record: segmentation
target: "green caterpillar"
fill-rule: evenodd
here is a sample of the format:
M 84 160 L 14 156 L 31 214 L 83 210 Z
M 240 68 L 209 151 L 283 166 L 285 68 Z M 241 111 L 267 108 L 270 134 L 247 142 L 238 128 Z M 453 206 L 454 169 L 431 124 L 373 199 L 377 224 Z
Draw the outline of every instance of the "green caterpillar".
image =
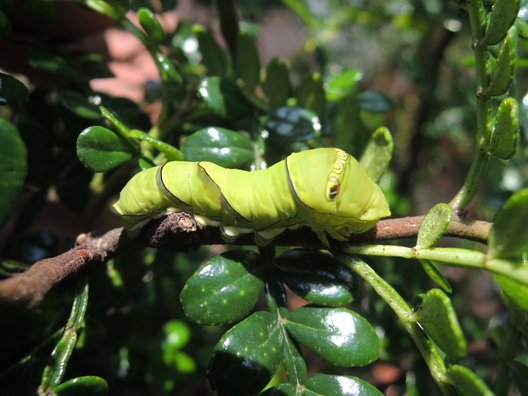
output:
M 258 244 L 266 244 L 287 228 L 310 227 L 328 247 L 327 234 L 338 240 L 346 240 L 351 234 L 364 232 L 373 226 L 379 219 L 390 215 L 389 207 L 379 186 L 371 181 L 354 157 L 339 149 L 333 148 L 320 148 L 293 154 L 267 169 L 251 172 L 234 169 L 226 169 L 209 162 L 193 162 L 175 161 L 140 172 L 131 179 L 121 192 L 119 201 L 113 206 L 123 218 L 125 229 L 133 235 L 151 219 L 162 215 L 169 211 L 185 211 L 193 214 L 197 222 L 204 225 L 220 226 L 224 239 L 231 241 L 241 234 L 255 232 Z

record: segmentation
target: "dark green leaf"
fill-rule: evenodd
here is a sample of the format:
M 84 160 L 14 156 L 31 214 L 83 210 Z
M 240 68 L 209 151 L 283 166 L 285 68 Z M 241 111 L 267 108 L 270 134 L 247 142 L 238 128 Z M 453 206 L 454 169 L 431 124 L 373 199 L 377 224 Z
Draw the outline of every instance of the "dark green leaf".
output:
M 352 94 L 339 101 L 335 107 L 335 111 L 332 118 L 332 136 L 334 140 L 334 146 L 343 149 L 357 158 L 360 158 L 371 137 L 371 133 L 365 128 L 360 118 L 358 99 Z
M 392 158 L 393 146 L 393 140 L 390 131 L 385 127 L 379 127 L 372 135 L 359 162 L 366 172 L 371 180 L 377 182 L 386 171 Z
M 357 83 L 362 79 L 363 73 L 359 70 L 353 69 L 349 69 L 337 74 L 332 75 L 327 78 L 325 83 L 326 95 L 327 100 L 333 102 L 337 102 L 348 96 L 356 91 Z
M 245 117 L 250 114 L 250 109 L 249 104 L 237 86 L 230 82 L 219 77 L 210 77 L 203 79 L 199 86 L 198 91 L 200 95 L 205 102 L 216 114 L 229 119 L 237 119 Z
M 108 384 L 103 378 L 95 376 L 84 376 L 71 379 L 53 388 L 53 392 L 58 396 L 96 396 L 108 394 Z
M 287 383 L 286 383 L 270 388 L 269 388 L 264 392 L 259 395 L 263 396 L 297 396 L 300 394 L 296 392 L 296 389 L 294 385 Z
M 460 365 L 454 365 L 447 369 L 446 375 L 452 384 L 453 384 L 460 395 L 483 396 L 493 396 L 493 393 L 481 379 L 469 369 Z
M 489 45 L 487 46 L 498 44 L 506 35 L 508 31 L 513 24 L 517 16 L 520 6 L 520 0 L 495 0 L 491 11 L 489 23 L 486 29 L 486 33 L 483 39 L 484 44 Z
M 443 235 L 449 226 L 452 214 L 452 209 L 448 204 L 440 203 L 431 208 L 422 221 L 419 228 L 416 247 L 417 249 L 433 247 Z
M 452 359 L 457 360 L 465 356 L 467 348 L 467 344 L 461 328 L 456 316 L 456 313 L 449 298 L 444 292 L 439 289 L 432 289 L 424 296 L 421 304 L 415 314 L 417 320 L 424 329 L 429 337 Z
M 11 33 L 12 29 L 11 23 L 5 13 L 0 10 L 0 38 L 6 37 L 7 36 Z
M 27 149 L 27 179 L 29 183 L 44 187 L 50 184 L 54 177 L 53 156 L 52 152 L 53 148 L 51 131 L 41 123 L 32 118 L 21 118 L 17 124 L 19 131 Z
M 227 71 L 227 61 L 226 54 L 222 48 L 218 44 L 210 31 L 203 26 L 199 25 L 193 25 L 193 31 L 198 39 L 199 49 L 202 55 L 202 61 L 207 69 L 207 74 L 210 76 L 217 76 L 224 77 Z
M 483 95 L 498 96 L 505 94 L 508 90 L 512 83 L 515 68 L 516 52 L 516 46 L 513 33 L 508 35 L 501 47 L 498 58 L 489 87 L 483 91 Z
M 270 140 L 278 147 L 288 151 L 288 145 L 294 142 L 305 142 L 320 135 L 321 127 L 319 119 L 315 113 L 305 109 L 297 107 L 281 107 L 273 110 L 265 126 L 269 133 Z
M 517 282 L 516 280 L 506 276 L 498 274 L 494 274 L 495 279 L 499 285 L 506 297 L 517 306 L 523 310 L 528 312 L 528 287 L 524 284 Z
M 137 12 L 138 21 L 149 37 L 158 43 L 162 42 L 165 36 L 165 33 L 163 28 L 154 14 L 150 9 L 142 7 Z
M 78 92 L 70 90 L 64 89 L 59 92 L 59 95 L 62 105 L 71 112 L 82 118 L 91 119 L 100 119 L 102 116 L 99 110 L 99 105 L 95 103 L 92 103 L 91 98 L 84 95 Z
M 515 361 L 511 361 L 509 364 L 516 384 L 519 391 L 522 396 L 528 394 L 528 367 L 520 362 Z
M 110 130 L 100 126 L 92 126 L 82 131 L 77 140 L 77 155 L 85 167 L 95 172 L 106 172 L 130 160 L 137 154 L 137 150 L 130 145 L 130 143 Z
M 436 264 L 428 260 L 420 260 L 421 265 L 424 270 L 429 277 L 434 283 L 440 287 L 447 293 L 452 293 L 453 289 L 450 283 L 444 276 L 440 271 L 436 265 Z
M 497 113 L 489 145 L 489 152 L 500 159 L 510 159 L 515 153 L 520 136 L 519 116 L 517 103 L 514 98 L 506 98 L 500 103 Z
M 246 135 L 223 128 L 217 127 L 208 127 L 200 130 L 187 137 L 183 143 L 181 149 L 187 161 L 209 161 L 224 167 L 231 168 L 242 167 L 252 162 L 255 158 L 255 152 L 252 142 Z
M 343 266 L 331 256 L 317 251 L 301 249 L 293 249 L 283 254 L 275 259 L 275 265 L 279 270 L 281 280 L 295 293 L 304 299 L 315 304 L 329 306 L 340 306 L 349 303 L 354 299 L 349 289 L 352 279 L 352 275 L 347 268 Z
M 316 113 L 321 120 L 324 117 L 326 108 L 326 101 L 322 78 L 319 73 L 313 72 L 315 73 L 310 73 L 304 76 L 296 92 L 296 97 L 297 97 L 299 106 Z
M 7 216 L 11 213 L 25 180 L 27 171 L 27 151 L 16 127 L 6 120 L 0 117 L 0 176 L 0 191 L 3 191 L 0 195 L 0 225 L 4 222 Z
M 238 18 L 237 11 L 234 0 L 216 0 L 216 9 L 217 9 L 220 21 L 220 26 L 222 34 L 233 56 L 236 52 L 236 41 L 239 31 L 239 23 Z
M 189 318 L 199 324 L 216 325 L 229 323 L 240 319 L 247 315 L 254 306 L 263 289 L 263 281 L 255 274 L 263 268 L 260 256 L 253 252 L 241 251 L 232 251 L 212 258 L 203 264 L 187 281 L 180 295 L 180 300 L 184 311 Z
M 171 60 L 164 55 L 160 53 L 156 53 L 154 58 L 158 67 L 162 81 L 172 83 L 180 83 L 183 81 L 181 76 L 174 66 Z
M 28 90 L 25 85 L 13 77 L 4 73 L 0 73 L 0 106 L 5 105 L 13 106 L 17 106 L 22 104 L 26 102 L 28 97 Z
M 520 259 L 523 252 L 528 250 L 528 214 L 528 188 L 519 191 L 509 198 L 495 217 L 493 225 L 490 232 L 489 241 L 489 256 L 493 258 L 503 258 Z
M 269 382 L 276 370 L 282 358 L 283 339 L 281 329 L 274 316 L 268 312 L 257 312 L 252 315 L 226 332 L 214 349 L 214 353 L 210 363 L 209 378 L 213 388 L 219 395 L 229 395 L 256 394 Z
M 260 78 L 260 61 L 254 37 L 246 33 L 241 31 L 237 38 L 237 46 L 235 62 L 235 68 L 238 78 L 242 80 L 243 84 L 243 89 L 250 94 L 255 94 L 255 87 L 259 84 Z
M 318 395 L 335 396 L 379 396 L 383 395 L 380 391 L 370 384 L 356 377 L 322 374 L 316 374 L 303 384 L 306 389 L 313 392 Z M 312 394 L 305 391 L 303 394 L 307 396 Z
M 310 306 L 306 306 L 289 313 L 284 321 L 287 329 L 299 342 L 303 344 L 314 353 L 332 364 L 348 367 L 366 365 L 377 359 L 379 355 L 379 339 L 371 324 L 361 316 L 354 312 L 344 308 L 322 308 Z
M 367 111 L 375 113 L 381 113 L 386 112 L 390 110 L 391 106 L 390 102 L 386 96 L 380 92 L 372 91 L 366 91 L 358 94 L 359 104 L 361 109 Z
M 291 86 L 289 74 L 289 67 L 286 60 L 278 58 L 273 58 L 269 63 L 266 70 L 266 79 L 263 84 L 263 89 L 269 100 L 270 108 L 276 108 L 285 105 L 291 93 Z

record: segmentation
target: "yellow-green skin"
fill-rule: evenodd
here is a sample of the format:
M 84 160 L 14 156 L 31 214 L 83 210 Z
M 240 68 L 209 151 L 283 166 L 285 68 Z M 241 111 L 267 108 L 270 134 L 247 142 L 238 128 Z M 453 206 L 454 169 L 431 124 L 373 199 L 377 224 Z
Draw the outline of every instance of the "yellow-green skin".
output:
M 209 162 L 193 162 L 175 161 L 143 171 L 134 176 L 121 192 L 119 201 L 113 206 L 123 218 L 126 231 L 134 234 L 148 221 L 169 211 L 185 211 L 193 214 L 200 224 L 220 226 L 225 239 L 232 240 L 242 233 L 255 232 L 259 243 L 267 243 L 286 228 L 309 227 L 315 232 L 324 244 L 328 245 L 327 234 L 338 240 L 344 240 L 353 233 L 361 233 L 372 227 L 379 219 L 390 215 L 389 207 L 379 186 L 372 181 L 354 158 L 340 149 L 330 148 L 320 148 L 293 154 L 267 169 L 253 172 L 224 168 Z

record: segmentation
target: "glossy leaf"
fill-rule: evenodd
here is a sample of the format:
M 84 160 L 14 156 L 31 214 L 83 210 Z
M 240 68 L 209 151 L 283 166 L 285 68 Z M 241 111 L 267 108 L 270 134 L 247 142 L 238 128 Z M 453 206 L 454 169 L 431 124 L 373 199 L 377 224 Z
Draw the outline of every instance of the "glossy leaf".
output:
M 467 348 L 467 344 L 450 299 L 444 292 L 439 289 L 432 289 L 424 296 L 421 304 L 415 314 L 416 319 L 425 330 L 428 336 L 452 359 L 457 360 L 465 356 Z
M 257 275 L 262 266 L 260 256 L 253 252 L 237 251 L 232 251 L 212 258 L 203 264 L 187 281 L 181 292 L 180 301 L 183 309 L 188 318 L 199 324 L 212 325 L 226 324 L 240 319 L 247 315 L 254 306 L 263 289 L 264 283 Z
M 324 117 L 326 109 L 326 103 L 325 92 L 323 86 L 323 81 L 319 73 L 314 72 L 305 75 L 301 81 L 299 86 L 296 92 L 296 96 L 298 101 L 298 105 L 317 114 L 320 119 Z
M 260 60 L 254 37 L 242 31 L 241 30 L 237 37 L 237 47 L 235 61 L 235 69 L 238 77 L 242 82 L 243 89 L 248 93 L 253 94 L 257 85 L 259 84 L 260 78 Z
M 6 105 L 13 106 L 17 106 L 22 104 L 26 102 L 28 97 L 28 90 L 26 86 L 21 82 L 15 78 L 7 74 L 0 73 L 0 106 Z
M 26 177 L 27 171 L 27 151 L 23 141 L 16 127 L 6 120 L 0 117 L 0 175 L 3 175 L 0 179 L 0 191 L 3 191 L 0 195 L 0 225 L 4 222 L 6 218 L 11 212 L 19 195 Z
M 164 30 L 160 23 L 154 14 L 150 9 L 142 7 L 137 12 L 137 17 L 140 24 L 150 38 L 159 43 L 163 41 L 165 34 Z
M 137 150 L 130 145 L 130 143 L 110 130 L 100 126 L 91 126 L 82 131 L 77 140 L 77 155 L 84 166 L 94 172 L 105 172 L 115 168 L 124 163 L 130 160 L 137 154 Z
M 454 386 L 460 395 L 485 396 L 493 396 L 493 393 L 481 379 L 466 367 L 459 365 L 454 365 L 447 369 L 446 374 L 447 377 Z
M 376 113 L 380 113 L 387 112 L 391 107 L 390 101 L 385 95 L 380 92 L 372 91 L 365 91 L 358 94 L 359 104 L 361 109 L 370 112 Z
M 393 140 L 390 131 L 385 127 L 379 127 L 372 135 L 362 156 L 361 155 L 360 164 L 367 173 L 370 179 L 377 182 L 386 171 L 392 158 L 393 146 Z
M 61 396 L 96 396 L 108 394 L 108 385 L 105 379 L 97 376 L 83 376 L 68 380 L 53 388 L 54 395 Z
M 163 154 L 168 161 L 180 161 L 184 159 L 184 154 L 173 146 L 158 139 L 152 137 L 148 134 L 144 132 L 139 130 L 133 129 L 128 132 L 128 137 L 138 140 L 147 142 Z
M 296 392 L 296 387 L 293 385 L 288 383 L 284 383 L 274 387 L 266 389 L 267 390 L 260 394 L 262 396 L 298 396 L 299 394 L 300 393 Z
M 90 98 L 78 92 L 72 90 L 64 89 L 59 92 L 60 101 L 63 106 L 68 110 L 79 117 L 93 120 L 100 119 L 102 116 L 97 104 L 92 102 Z
M 447 293 L 452 293 L 453 289 L 450 283 L 439 270 L 436 264 L 428 260 L 419 260 L 423 269 L 431 280 L 443 290 Z
M 349 289 L 352 279 L 352 275 L 349 271 L 330 255 L 316 251 L 305 249 L 293 249 L 283 254 L 275 259 L 274 264 L 280 272 L 280 279 L 296 294 L 306 300 L 315 304 L 327 306 L 339 306 L 350 303 L 353 299 L 352 294 Z
M 265 125 L 266 128 L 269 132 L 270 140 L 278 147 L 288 148 L 284 146 L 295 142 L 304 142 L 319 136 L 321 129 L 321 125 L 319 119 L 315 113 L 305 109 L 297 107 L 280 107 L 272 111 L 268 120 Z
M 269 100 L 270 107 L 275 108 L 280 107 L 285 105 L 291 93 L 291 86 L 289 74 L 289 67 L 286 60 L 279 58 L 273 58 L 269 63 L 266 70 L 266 78 L 263 84 L 263 89 Z
M 219 343 L 215 346 L 209 369 L 209 380 L 214 390 L 221 395 L 256 394 L 269 382 L 281 361 L 283 339 L 280 325 L 276 322 L 276 318 L 270 312 L 256 312 L 235 326 L 223 335 Z
M 524 284 L 517 282 L 516 280 L 506 276 L 498 274 L 494 274 L 494 277 L 503 292 L 510 301 L 523 310 L 528 312 L 528 287 Z M 526 265 L 525 263 L 520 265 Z
M 508 35 L 501 47 L 497 61 L 489 87 L 483 91 L 483 95 L 498 96 L 505 94 L 508 90 L 512 83 L 516 56 L 515 42 L 513 34 Z
M 64 333 L 61 339 L 60 339 L 51 353 L 48 364 L 43 371 L 42 378 L 41 387 L 45 389 L 57 386 L 61 381 L 65 373 L 68 361 L 72 353 L 77 341 L 77 334 L 75 331 L 67 329 Z
M 491 12 L 489 21 L 483 41 L 487 46 L 498 44 L 506 35 L 508 31 L 513 24 L 517 16 L 520 6 L 520 0 L 495 0 Z
M 185 139 L 181 148 L 186 160 L 191 161 L 209 161 L 224 167 L 231 168 L 242 167 L 252 162 L 255 158 L 255 152 L 252 141 L 246 135 L 220 127 L 208 127 L 200 130 L 192 134 Z
M 128 0 L 114 0 L 110 1 L 106 0 L 82 0 L 83 4 L 97 12 L 115 19 L 121 19 L 128 10 Z
M 285 367 L 290 382 L 295 383 L 304 383 L 308 375 L 306 363 L 296 342 L 289 337 L 286 337 L 284 341 L 283 350 L 283 363 Z
M 163 82 L 176 83 L 181 83 L 183 80 L 180 74 L 176 69 L 170 59 L 164 55 L 159 52 L 155 54 L 154 59 L 158 68 L 160 72 L 160 76 Z
M 227 61 L 226 54 L 222 48 L 218 44 L 210 31 L 203 26 L 199 25 L 193 25 L 193 31 L 198 39 L 199 49 L 202 55 L 202 61 L 207 69 L 207 74 L 210 76 L 225 76 L 227 69 Z
M 348 96 L 356 91 L 357 85 L 364 74 L 359 70 L 353 69 L 349 69 L 340 73 L 331 75 L 327 77 L 325 82 L 326 100 L 333 102 L 337 102 Z
M 361 316 L 354 312 L 344 308 L 323 308 L 311 306 L 306 306 L 289 313 L 285 319 L 285 327 L 292 336 L 321 358 L 333 364 L 346 367 L 360 366 L 368 364 L 377 359 L 379 355 L 379 339 L 371 324 Z
M 322 374 L 316 374 L 303 384 L 305 390 L 302 395 L 312 395 L 308 390 L 315 393 L 313 395 L 339 396 L 379 396 L 383 395 L 377 388 L 363 380 L 356 377 Z
M 489 256 L 495 258 L 508 258 L 520 260 L 522 253 L 528 249 L 528 213 L 528 188 L 519 191 L 509 198 L 504 205 L 499 211 L 495 217 L 494 222 L 489 235 Z
M 513 98 L 506 98 L 500 103 L 497 113 L 489 145 L 489 152 L 498 158 L 507 160 L 511 158 L 515 153 L 520 136 L 519 114 L 518 110 L 517 101 Z
M 452 209 L 448 204 L 440 203 L 431 208 L 422 221 L 418 232 L 416 249 L 427 248 L 434 246 L 443 235 L 449 226 L 452 214 Z
M 238 87 L 232 83 L 219 77 L 209 77 L 204 79 L 203 79 L 198 88 L 199 94 L 206 104 L 217 114 L 225 118 L 232 119 L 237 119 L 242 118 L 248 115 L 250 111 L 249 103 L 246 100 Z

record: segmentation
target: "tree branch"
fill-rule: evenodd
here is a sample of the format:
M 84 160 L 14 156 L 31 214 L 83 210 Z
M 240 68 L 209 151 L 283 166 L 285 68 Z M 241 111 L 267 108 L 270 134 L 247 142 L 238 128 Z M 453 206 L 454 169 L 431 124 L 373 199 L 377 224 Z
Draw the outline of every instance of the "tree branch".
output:
M 31 307 L 37 306 L 51 289 L 74 275 L 104 263 L 119 253 L 135 246 L 145 246 L 157 248 L 169 248 L 176 251 L 184 251 L 204 245 L 213 244 L 256 245 L 252 234 L 243 235 L 234 242 L 227 243 L 222 239 L 219 229 L 215 227 L 203 227 L 197 224 L 192 216 L 186 213 L 181 212 L 168 215 L 161 219 L 154 220 L 144 227 L 138 237 L 133 239 L 129 238 L 122 228 L 113 229 L 100 236 L 92 234 L 81 234 L 77 237 L 76 246 L 70 250 L 58 256 L 38 261 L 24 272 L 0 281 L 0 298 L 7 301 L 24 303 Z M 345 244 L 357 244 L 416 237 L 423 216 L 416 216 L 394 219 L 381 220 L 375 227 L 365 233 L 352 235 Z M 444 235 L 462 238 L 486 243 L 491 223 L 483 221 L 472 221 L 462 222 L 453 220 Z M 273 244 L 285 246 L 305 246 L 325 248 L 314 234 L 307 228 L 294 231 L 288 230 L 275 239 Z M 338 249 L 343 243 L 332 241 L 332 248 Z

